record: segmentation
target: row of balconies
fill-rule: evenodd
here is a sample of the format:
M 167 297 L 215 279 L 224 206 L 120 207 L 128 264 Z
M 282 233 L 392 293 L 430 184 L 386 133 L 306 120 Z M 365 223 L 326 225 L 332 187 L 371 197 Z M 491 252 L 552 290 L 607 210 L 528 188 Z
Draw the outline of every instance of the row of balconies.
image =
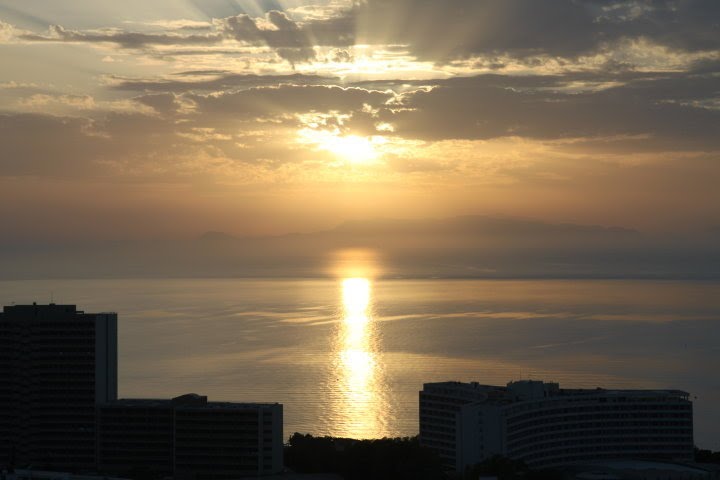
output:
M 541 435 L 508 443 L 508 449 L 521 450 L 527 448 L 533 448 L 538 445 L 544 445 L 548 443 L 559 442 L 570 442 L 580 444 L 586 443 L 601 442 L 605 444 L 643 444 L 662 445 L 682 441 L 688 441 L 691 445 L 692 441 L 692 433 L 677 433 L 670 435 L 663 435 L 659 433 L 652 432 L 644 434 L 629 435 L 611 434 L 603 433 L 599 431 L 592 431 L 588 432 L 577 432 L 567 435 Z
M 521 459 L 529 465 L 534 467 L 541 466 L 549 467 L 559 465 L 573 463 L 584 460 L 616 459 L 621 458 L 641 459 L 644 458 L 675 460 L 692 460 L 692 450 L 687 449 L 671 451 L 664 451 L 641 449 L 626 449 L 570 448 L 572 449 L 554 450 L 556 451 L 529 455 L 515 458 Z
M 151 454 L 153 452 L 161 452 L 172 451 L 172 438 L 168 438 L 156 440 L 140 437 L 129 437 L 124 437 L 120 440 L 116 439 L 115 440 L 103 438 L 99 443 L 99 448 L 106 455 L 112 455 L 126 451 L 135 452 L 139 455 Z M 142 449 L 137 448 L 138 444 L 142 444 Z
M 530 446 L 514 449 L 508 449 L 508 454 L 513 458 L 533 458 L 534 455 L 547 456 L 555 453 L 571 451 L 585 453 L 592 451 L 602 452 L 615 451 L 624 452 L 628 451 L 645 452 L 685 452 L 693 450 L 692 437 L 688 437 L 686 442 L 679 438 L 670 439 L 666 442 L 658 442 L 653 437 L 635 438 L 589 437 L 576 437 L 574 438 L 565 438 L 555 441 L 543 441 Z
M 430 417 L 440 418 L 445 419 L 454 419 L 457 417 L 458 413 L 445 410 L 426 408 L 420 408 L 420 415 L 424 415 Z
M 567 406 L 559 408 L 555 405 L 551 405 L 535 409 L 521 415 L 515 414 L 511 408 L 506 409 L 508 417 L 519 418 L 523 418 L 523 416 L 531 416 L 537 413 L 548 414 L 565 414 L 577 412 L 598 411 L 634 411 L 657 410 L 691 410 L 691 404 L 678 404 L 658 403 L 656 404 L 614 404 L 610 405 L 604 404 L 588 404 L 572 406 Z
M 584 423 L 596 421 L 600 421 L 604 422 L 609 421 L 635 422 L 642 421 L 677 421 L 681 419 L 691 423 L 692 415 L 688 414 L 662 413 L 658 414 L 637 413 L 633 415 L 627 414 L 592 414 L 570 415 L 556 415 L 548 417 L 542 417 L 514 425 L 509 425 L 509 427 L 517 431 L 535 426 L 542 425 L 576 423 Z
M 421 437 L 420 444 L 423 446 L 431 447 L 431 448 L 440 450 L 445 449 L 447 453 L 451 453 L 454 457 L 456 444 L 454 442 L 450 442 L 432 437 L 431 438 Z
M 420 427 L 420 432 L 431 432 L 451 434 L 454 435 L 456 431 L 456 428 L 445 426 L 441 426 L 433 424 L 423 423 Z
M 423 423 L 438 425 L 442 425 L 453 426 L 457 425 L 458 420 L 456 416 L 449 418 L 445 416 L 440 417 L 432 414 L 427 412 L 422 412 L 420 416 L 420 424 L 425 424 Z
M 537 438 L 556 438 L 561 435 L 569 434 L 582 433 L 594 435 L 669 435 L 673 436 L 678 435 L 692 435 L 692 428 L 663 429 L 663 428 L 654 429 L 650 428 L 641 429 L 605 428 L 598 429 L 576 428 L 569 428 L 564 430 L 547 430 L 541 429 L 520 434 L 515 434 L 508 437 L 508 445 L 520 445 L 524 443 L 531 443 Z
M 510 406 L 505 409 L 506 415 L 510 418 L 520 419 L 533 416 L 540 414 L 566 414 L 576 412 L 598 411 L 651 410 L 692 410 L 692 405 L 688 402 L 685 401 L 681 402 L 660 402 L 649 404 L 642 403 L 622 404 L 603 404 L 595 402 L 591 403 L 584 402 L 582 405 L 573 405 L 565 406 L 552 403 L 540 403 L 534 409 L 529 405 L 525 405 L 521 407 Z
M 655 419 L 649 419 L 644 421 L 611 420 L 605 421 L 594 421 L 576 422 L 560 421 L 550 424 L 544 423 L 540 426 L 534 425 L 525 425 L 521 427 L 513 426 L 507 426 L 509 440 L 531 436 L 537 433 L 562 432 L 569 430 L 606 429 L 627 429 L 628 431 L 668 429 L 666 430 L 683 430 L 692 428 L 692 423 L 686 420 L 664 421 L 658 421 Z

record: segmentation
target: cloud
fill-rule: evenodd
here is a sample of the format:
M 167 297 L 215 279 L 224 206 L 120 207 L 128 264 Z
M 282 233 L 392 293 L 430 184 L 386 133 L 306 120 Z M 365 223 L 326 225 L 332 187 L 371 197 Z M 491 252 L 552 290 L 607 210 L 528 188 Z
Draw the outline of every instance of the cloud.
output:
M 23 35 L 32 33 L 27 30 L 19 28 L 15 25 L 6 22 L 0 17 L 0 44 L 18 43 L 16 42 L 23 37 Z
M 647 162 L 652 151 L 659 163 L 675 152 L 675 162 L 720 152 L 720 115 L 714 74 L 652 74 L 628 72 L 615 75 L 582 74 L 543 76 L 486 75 L 435 81 L 432 86 L 402 82 L 403 89 L 389 81 L 373 90 L 367 83 L 351 87 L 284 83 L 296 79 L 310 82 L 314 78 L 299 76 L 221 76 L 212 80 L 175 80 L 121 84 L 116 88 L 146 91 L 127 100 L 99 101 L 87 95 L 32 94 L 24 100 L 26 109 L 65 116 L 4 114 L 0 136 L 9 139 L 1 148 L 0 174 L 92 176 L 100 172 L 172 177 L 197 172 L 213 172 L 220 168 L 238 175 L 240 166 L 265 164 L 267 173 L 286 164 L 316 161 L 315 169 L 327 169 L 335 160 L 331 155 L 297 144 L 298 131 L 313 122 L 309 118 L 327 118 L 314 127 L 338 135 L 383 136 L 383 159 L 376 168 L 387 168 L 388 179 L 395 173 L 431 174 L 439 171 L 485 182 L 518 181 L 549 184 L 579 175 L 572 163 L 551 166 L 552 153 L 592 165 L 599 161 Z M 513 144 L 495 148 L 483 141 L 513 139 Z M 189 78 L 217 72 L 184 72 Z M 532 149 L 527 142 L 546 147 L 543 153 Z M 31 140 L 37 136 L 48 139 L 41 145 Z M 251 86 L 275 80 L 276 85 Z M 223 85 L 236 87 L 213 91 Z M 286 178 L 299 173 L 286 171 Z M 394 93 L 390 86 L 405 92 Z M 59 168 L 66 161 L 71 167 Z
M 132 114 L 152 115 L 156 112 L 149 106 L 131 99 L 99 100 L 90 95 L 65 94 L 49 93 L 34 93 L 28 96 L 19 98 L 15 102 L 17 111 L 41 113 L 51 115 L 72 115 L 98 117 L 107 112 L 116 112 Z
M 171 33 L 151 33 L 129 32 L 119 30 L 89 32 L 65 29 L 62 25 L 51 25 L 46 35 L 27 33 L 20 36 L 23 40 L 39 42 L 71 42 L 94 43 L 113 43 L 127 49 L 139 49 L 147 46 L 162 45 L 170 46 L 183 45 L 210 45 L 218 43 L 222 40 L 222 36 L 217 34 L 202 34 L 182 35 Z
M 717 20 L 720 16 L 720 4 L 713 0 L 693 0 L 617 1 L 608 6 L 596 0 L 589 0 L 588 4 L 602 7 L 603 12 L 598 18 L 606 34 L 617 36 L 629 36 L 637 38 L 648 38 L 662 45 L 685 51 L 699 51 L 718 50 L 720 46 L 720 25 Z
M 715 74 L 691 76 L 680 74 L 668 74 L 654 78 L 616 78 L 616 83 L 599 89 L 574 90 L 572 80 L 587 81 L 587 76 L 512 77 L 497 75 L 486 75 L 437 81 L 435 88 L 415 90 L 399 96 L 397 101 L 384 107 L 380 115 L 381 120 L 393 124 L 397 135 L 428 140 L 457 139 L 486 139 L 511 136 L 542 139 L 585 138 L 648 135 L 651 141 L 635 141 L 636 146 L 666 149 L 686 148 L 703 150 L 720 148 L 720 111 L 706 107 L 714 105 L 718 97 Z
M 687 51 L 715 51 L 720 49 L 720 31 L 716 20 L 720 15 L 720 4 L 713 0 L 662 0 L 651 2 L 636 1 L 554 0 L 543 2 L 531 0 L 509 0 L 501 2 L 490 0 L 451 0 L 440 2 L 425 0 L 366 0 L 348 13 L 355 21 L 358 43 L 404 44 L 419 58 L 442 61 L 460 58 L 508 53 L 520 57 L 544 54 L 568 58 L 589 54 L 609 44 L 628 39 L 646 39 L 671 48 Z
M 203 156 L 201 149 L 187 149 L 187 142 L 177 142 L 177 132 L 190 131 L 192 126 L 175 126 L 174 120 L 133 110 L 121 111 L 90 111 L 80 108 L 87 116 L 52 115 L 41 113 L 16 113 L 0 114 L 0 176 L 28 176 L 64 178 L 85 178 L 117 176 L 131 178 L 175 178 L 180 168 L 173 171 L 172 166 L 183 160 L 189 155 Z M 214 147 L 208 144 L 204 150 L 210 150 Z
M 246 14 L 242 14 L 221 19 L 216 21 L 223 33 L 241 43 L 258 44 L 265 44 L 274 49 L 279 56 L 292 64 L 309 61 L 315 59 L 315 51 L 309 37 L 302 31 L 297 24 L 284 13 L 276 10 L 272 10 L 266 14 L 265 19 L 269 24 L 260 28 L 257 21 Z
M 366 103 L 379 104 L 391 99 L 393 94 L 357 88 L 284 85 L 272 87 L 257 87 L 240 91 L 205 94 L 148 93 L 127 100 L 99 101 L 88 95 L 58 95 L 36 94 L 25 99 L 25 108 L 37 114 L 9 113 L 0 115 L 0 176 L 90 177 L 115 175 L 128 178 L 152 178 L 178 182 L 190 175 L 219 175 L 236 180 L 252 178 L 252 166 L 259 166 L 268 179 L 272 179 L 272 173 L 291 163 L 300 164 L 311 156 L 318 158 L 311 150 L 299 152 L 294 136 L 300 123 L 293 114 L 314 111 L 361 111 Z
M 233 92 L 223 92 L 204 95 L 194 94 L 187 94 L 186 98 L 195 103 L 199 114 L 209 121 L 221 121 L 269 117 L 314 111 L 321 112 L 335 111 L 348 112 L 362 110 L 365 104 L 375 105 L 384 103 L 395 96 L 390 92 L 383 92 L 354 87 L 343 88 L 336 86 L 298 85 L 284 85 L 276 87 L 259 87 Z
M 565 61 L 602 54 L 612 56 L 613 52 L 638 42 L 664 48 L 676 55 L 720 52 L 720 27 L 715 19 L 720 18 L 720 4 L 714 0 L 616 0 L 605 2 L 594 0 L 552 0 L 545 2 L 530 0 L 450 0 L 439 2 L 428 0 L 364 0 L 346 8 L 331 4 L 308 9 L 298 8 L 281 11 L 266 5 L 254 14 L 240 13 L 213 19 L 211 23 L 182 20 L 157 21 L 152 25 L 166 28 L 165 32 L 151 33 L 117 30 L 70 30 L 58 25 L 51 26 L 47 34 L 23 33 L 19 37 L 27 41 L 110 43 L 129 49 L 219 45 L 231 40 L 242 45 L 267 47 L 293 65 L 318 60 L 318 48 L 345 48 L 355 45 L 401 47 L 417 59 L 443 63 L 469 59 L 492 64 L 524 59 L 561 59 Z M 642 66 L 645 58 L 626 58 L 630 66 Z M 0 24 L 0 38 L 11 35 L 7 24 Z M 185 34 L 181 32 L 206 29 L 209 25 L 208 32 Z
M 331 45 L 346 46 L 351 44 L 352 34 L 341 31 L 346 26 L 343 19 L 312 19 L 302 25 L 293 20 L 284 11 L 270 10 L 262 17 L 254 18 L 245 13 L 212 20 L 211 24 L 200 22 L 176 21 L 154 22 L 153 26 L 165 27 L 168 31 L 160 33 L 136 32 L 114 29 L 84 31 L 67 29 L 61 25 L 51 25 L 45 34 L 23 32 L 19 35 L 13 34 L 12 25 L 0 23 L 0 40 L 17 36 L 25 41 L 44 42 L 111 43 L 127 49 L 142 49 L 161 46 L 169 47 L 218 45 L 227 40 L 233 40 L 244 45 L 266 46 L 270 48 L 280 57 L 293 64 L 313 61 L 316 57 L 315 45 Z M 210 29 L 208 33 L 183 34 L 178 32 Z
M 4 43 L 9 42 L 13 39 L 15 35 L 13 26 L 1 20 L 0 21 L 0 42 Z
M 107 145 L 107 139 L 94 133 L 95 126 L 90 119 L 51 116 L 36 114 L 0 114 L 0 150 L 0 175 L 5 176 L 21 175 L 62 176 L 91 175 L 98 171 L 93 166 L 92 159 L 101 159 Z
M 138 97 L 134 100 L 151 108 L 160 114 L 167 115 L 173 115 L 179 112 L 183 107 L 182 100 L 176 95 L 172 93 L 159 93 L 155 94 L 149 94 Z
M 210 30 L 212 27 L 212 23 L 207 21 L 201 21 L 185 19 L 178 19 L 174 20 L 159 20 L 143 22 L 135 22 L 127 21 L 123 23 L 138 24 L 153 27 L 163 28 L 167 30 L 194 31 L 201 31 Z
M 322 85 L 337 84 L 339 80 L 337 77 L 302 74 L 278 75 L 239 74 L 222 71 L 189 71 L 178 73 L 171 77 L 160 78 L 136 79 L 112 77 L 108 78 L 110 85 L 116 90 L 139 91 L 171 92 L 206 91 L 216 92 L 266 86 L 299 85 Z

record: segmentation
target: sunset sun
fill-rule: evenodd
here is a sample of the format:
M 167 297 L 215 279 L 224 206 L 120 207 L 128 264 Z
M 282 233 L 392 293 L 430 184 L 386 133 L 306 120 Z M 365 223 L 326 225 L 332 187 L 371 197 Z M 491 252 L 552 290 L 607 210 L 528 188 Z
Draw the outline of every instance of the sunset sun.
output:
M 348 136 L 338 136 L 327 140 L 320 144 L 320 148 L 331 152 L 352 164 L 362 164 L 376 159 L 379 155 L 371 138 L 352 135 Z
M 336 132 L 308 129 L 304 129 L 299 132 L 300 142 L 312 145 L 318 150 L 330 152 L 339 159 L 351 164 L 365 164 L 376 160 L 380 157 L 379 146 L 385 143 L 385 138 L 378 136 L 369 137 L 356 135 L 343 135 Z

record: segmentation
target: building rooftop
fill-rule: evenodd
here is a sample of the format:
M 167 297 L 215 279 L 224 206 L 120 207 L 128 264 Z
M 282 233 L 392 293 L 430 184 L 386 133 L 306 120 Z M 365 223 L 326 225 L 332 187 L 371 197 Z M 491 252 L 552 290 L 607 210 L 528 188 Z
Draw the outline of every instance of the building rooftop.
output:
M 558 383 L 533 380 L 510 381 L 506 386 L 485 385 L 474 382 L 466 383 L 454 381 L 431 383 L 424 384 L 424 391 L 433 391 L 477 402 L 505 404 L 543 398 L 554 397 L 562 398 L 590 396 L 646 398 L 650 396 L 675 397 L 688 399 L 689 393 L 684 391 L 669 389 L 665 390 L 649 389 L 606 389 L 602 388 L 586 389 L 561 389 Z
M 25 315 L 52 314 L 57 315 L 62 314 L 66 315 L 85 314 L 83 310 L 77 310 L 77 305 L 52 303 L 46 304 L 38 304 L 34 302 L 30 304 L 7 305 L 3 306 L 3 313 L 10 315 Z M 94 314 L 115 314 L 115 312 L 100 312 Z
M 278 403 L 250 403 L 228 402 L 208 402 L 207 397 L 194 393 L 190 393 L 169 399 L 146 399 L 134 398 L 120 399 L 103 404 L 103 406 L 132 407 L 142 407 L 151 408 L 156 407 L 160 408 L 179 407 L 200 407 L 210 409 L 218 408 L 227 409 L 264 408 L 279 405 Z

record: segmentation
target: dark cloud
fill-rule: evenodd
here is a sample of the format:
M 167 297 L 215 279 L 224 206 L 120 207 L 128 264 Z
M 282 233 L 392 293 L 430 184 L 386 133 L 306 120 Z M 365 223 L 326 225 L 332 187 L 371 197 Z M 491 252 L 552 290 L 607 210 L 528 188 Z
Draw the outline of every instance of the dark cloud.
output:
M 189 71 L 180 73 L 176 76 L 183 79 L 116 79 L 115 90 L 137 91 L 172 92 L 203 91 L 222 91 L 265 86 L 296 85 L 314 85 L 337 84 L 339 80 L 335 77 L 330 77 L 315 75 L 294 74 L 290 75 L 271 75 L 237 74 L 220 71 Z M 199 79 L 188 79 L 188 77 L 204 77 Z M 211 75 L 210 79 L 205 77 Z
M 420 58 L 435 60 L 443 60 L 499 52 L 512 52 L 519 55 L 529 55 L 545 52 L 566 57 L 593 48 L 597 42 L 597 29 L 592 12 L 576 2 L 569 0 L 556 0 L 548 2 L 540 2 L 529 0 L 511 0 L 500 2 L 489 0 L 452 0 L 441 2 L 426 0 L 369 0 L 355 12 L 360 26 L 359 35 L 377 44 L 378 40 L 388 44 L 407 44 L 411 52 Z
M 341 122 L 329 117 L 326 125 L 346 134 L 375 135 L 378 122 L 390 123 L 395 131 L 381 133 L 385 136 L 432 141 L 458 139 L 491 139 L 511 136 L 546 141 L 568 140 L 562 149 L 581 155 L 587 152 L 618 154 L 634 152 L 693 152 L 707 154 L 720 151 L 720 111 L 716 105 L 718 94 L 715 74 L 672 74 L 654 75 L 628 72 L 617 77 L 596 77 L 586 74 L 545 76 L 516 76 L 490 75 L 434 81 L 433 89 L 405 84 L 406 93 L 392 93 L 399 82 L 360 87 L 284 84 L 286 78 L 312 80 L 301 76 L 283 77 L 227 76 L 209 83 L 180 81 L 128 84 L 120 87 L 149 92 L 132 99 L 155 110 L 160 116 L 96 111 L 94 119 L 15 114 L 0 116 L 0 168 L 3 175 L 87 175 L 99 172 L 108 164 L 122 164 L 131 169 L 133 162 L 166 161 L 174 155 L 186 156 L 189 143 L 215 156 L 235 158 L 248 162 L 270 157 L 239 143 L 244 130 L 272 131 L 277 128 L 294 129 L 301 126 L 295 114 L 335 112 L 349 116 Z M 410 167 L 403 158 L 389 163 L 395 170 L 430 171 L 439 163 L 421 158 Z M 287 146 L 273 151 L 271 158 L 281 163 L 289 160 Z M 272 80 L 279 83 L 272 86 L 248 86 Z M 227 83 L 235 85 L 234 89 L 213 91 Z M 590 82 L 588 89 L 568 86 Z M 213 92 L 201 94 L 203 87 Z
M 269 10 L 263 19 L 268 25 L 260 24 L 261 19 L 252 17 L 245 13 L 235 15 L 214 20 L 216 32 L 210 33 L 181 34 L 175 33 L 150 33 L 119 31 L 114 30 L 102 32 L 70 30 L 60 25 L 51 25 L 47 34 L 24 33 L 18 36 L 25 41 L 51 42 L 113 43 L 128 49 L 139 49 L 151 46 L 199 46 L 216 45 L 227 39 L 233 39 L 245 45 L 269 46 L 279 56 L 292 64 L 313 61 L 316 57 L 314 46 L 330 45 L 335 46 L 347 46 L 352 44 L 353 37 L 352 32 L 342 30 L 349 27 L 346 18 L 322 20 L 312 20 L 301 25 L 294 21 L 284 12 L 277 10 Z M 9 30 L 10 26 L 6 24 L 0 24 L 0 28 Z
M 35 41 L 99 43 L 114 43 L 124 48 L 136 49 L 151 45 L 211 45 L 222 41 L 222 36 L 218 34 L 197 34 L 193 35 L 159 34 L 132 32 L 119 32 L 93 33 L 74 30 L 68 30 L 59 25 L 51 25 L 49 35 L 24 34 L 19 37 L 25 40 Z
M 203 95 L 189 94 L 184 97 L 196 104 L 198 112 L 210 121 L 214 119 L 243 119 L 259 117 L 269 117 L 287 114 L 313 112 L 327 112 L 331 111 L 348 112 L 361 110 L 365 104 L 375 105 L 382 104 L 393 98 L 393 93 L 368 90 L 356 87 L 344 88 L 333 86 L 305 86 L 287 85 L 289 86 L 256 88 L 235 92 Z
M 208 18 L 216 18 L 232 16 L 242 13 L 252 13 L 247 11 L 249 6 L 252 6 L 254 10 L 258 10 L 264 13 L 271 10 L 281 10 L 282 6 L 278 0 L 252 0 L 252 2 L 248 2 L 244 0 L 190 0 L 189 3 L 193 5 L 196 9 L 204 14 Z
M 154 109 L 158 113 L 166 115 L 176 114 L 181 107 L 180 99 L 174 93 L 159 93 L 157 94 L 150 94 L 137 97 L 135 100 Z
M 0 176 L 94 177 L 118 174 L 140 177 L 147 176 L 171 179 L 191 171 L 213 170 L 212 162 L 204 165 L 201 160 L 183 169 L 172 165 L 194 155 L 206 158 L 229 158 L 232 162 L 252 164 L 264 161 L 276 166 L 293 161 L 295 157 L 289 154 L 295 144 L 284 135 L 282 143 L 265 145 L 254 139 L 244 140 L 245 131 L 259 131 L 271 136 L 277 127 L 296 129 L 299 125 L 293 114 L 334 111 L 348 113 L 362 110 L 365 104 L 381 104 L 392 98 L 392 93 L 341 87 L 285 85 L 203 95 L 194 93 L 176 94 L 171 92 L 151 93 L 134 97 L 134 101 L 150 107 L 161 115 L 149 115 L 140 113 L 86 112 L 95 118 L 9 113 L 0 115 Z
M 316 56 L 311 36 L 301 29 L 296 22 L 290 19 L 284 12 L 273 10 L 266 14 L 266 20 L 275 28 L 260 28 L 256 20 L 245 14 L 227 17 L 217 21 L 224 33 L 228 36 L 242 43 L 266 45 L 274 49 L 279 56 L 293 64 L 314 60 Z
M 54 176 L 74 176 L 81 172 L 85 175 L 96 171 L 89 159 L 101 159 L 108 145 L 107 139 L 96 134 L 93 122 L 87 119 L 28 114 L 0 114 L 0 176 L 27 175 Z
M 610 3 L 591 0 L 587 3 L 603 8 L 603 13 L 599 18 L 601 27 L 607 35 L 618 37 L 624 36 L 648 38 L 662 45 L 677 49 L 689 51 L 702 51 L 717 50 L 720 46 L 720 3 L 714 0 L 646 0 L 618 1 Z
M 490 0 L 450 0 L 439 2 L 428 0 L 365 0 L 349 14 L 356 20 L 358 43 L 406 44 L 411 52 L 420 58 L 441 61 L 478 55 L 506 53 L 519 57 L 541 54 L 563 57 L 572 57 L 597 51 L 601 47 L 620 40 L 645 38 L 671 48 L 690 51 L 708 51 L 720 49 L 720 3 L 714 0 L 638 1 L 553 0 L 541 2 L 533 0 L 508 0 L 501 2 Z
M 40 114 L 0 114 L 0 176 L 26 176 L 84 178 L 117 174 L 120 168 L 125 174 L 134 169 L 148 167 L 153 169 L 153 162 L 164 160 L 173 155 L 181 155 L 185 150 L 184 145 L 175 141 L 177 132 L 183 131 L 182 127 L 177 127 L 172 120 L 140 114 L 109 112 L 96 119 Z M 169 107 L 170 100 L 156 97 L 137 100 L 161 109 L 163 104 Z
M 401 96 L 396 104 L 384 109 L 380 118 L 396 125 L 396 134 L 406 137 L 429 139 L 484 139 L 511 136 L 545 139 L 646 135 L 653 139 L 643 142 L 653 148 L 690 149 L 720 149 L 720 109 L 703 107 L 705 102 L 718 98 L 717 81 L 714 75 L 691 76 L 669 74 L 661 78 L 640 79 L 598 90 L 567 90 L 574 77 L 509 77 L 490 75 L 439 81 L 437 87 L 429 91 L 421 89 Z
M 213 45 L 230 38 L 247 45 L 268 46 L 291 64 L 316 60 L 316 47 L 345 47 L 357 44 L 404 46 L 410 54 L 420 59 L 443 62 L 466 58 L 505 55 L 518 59 L 546 56 L 568 59 L 614 49 L 623 41 L 646 40 L 678 51 L 693 52 L 712 52 L 720 49 L 720 3 L 715 0 L 619 0 L 611 1 L 585 0 L 507 0 L 500 2 L 492 0 L 364 0 L 345 10 L 336 10 L 333 15 L 298 22 L 279 9 L 266 10 L 270 4 L 264 6 L 260 17 L 239 13 L 214 19 L 215 32 L 206 34 L 144 33 L 117 31 L 100 32 L 68 30 L 59 25 L 51 26 L 49 35 L 23 34 L 21 38 L 34 41 L 111 42 L 126 48 L 139 48 L 155 45 Z M 225 12 L 242 10 L 236 5 Z

